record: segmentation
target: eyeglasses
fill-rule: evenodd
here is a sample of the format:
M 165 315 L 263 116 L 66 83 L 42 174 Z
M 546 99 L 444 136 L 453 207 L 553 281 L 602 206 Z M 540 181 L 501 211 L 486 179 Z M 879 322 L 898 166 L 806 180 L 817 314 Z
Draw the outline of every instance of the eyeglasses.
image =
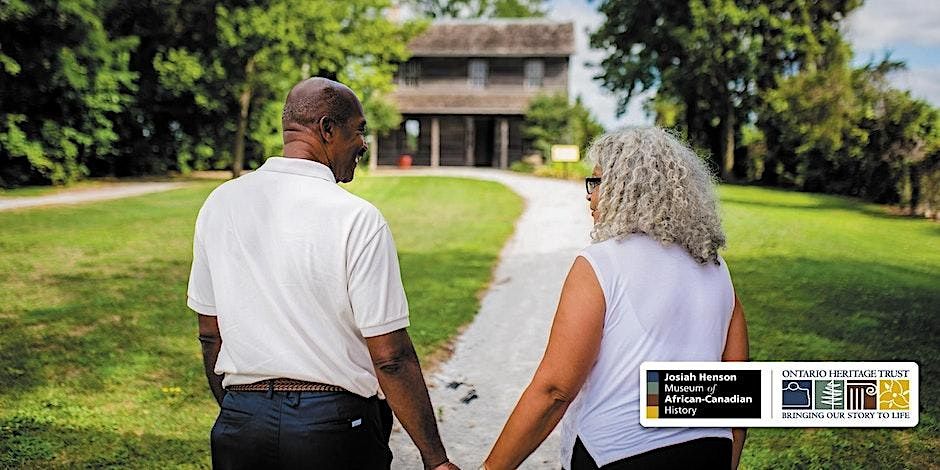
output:
M 585 177 L 585 186 L 586 190 L 589 195 L 598 187 L 601 182 L 601 177 Z

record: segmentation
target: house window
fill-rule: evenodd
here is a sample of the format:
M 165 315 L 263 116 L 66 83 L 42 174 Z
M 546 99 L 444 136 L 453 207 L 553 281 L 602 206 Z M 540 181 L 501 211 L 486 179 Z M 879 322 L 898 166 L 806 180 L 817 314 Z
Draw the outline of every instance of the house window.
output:
M 409 119 L 405 121 L 405 133 L 406 137 L 405 146 L 405 151 L 413 153 L 417 152 L 420 133 L 420 121 L 413 119 Z
M 525 84 L 526 88 L 539 88 L 543 86 L 544 72 L 544 62 L 541 60 L 527 60 L 525 63 Z
M 399 78 L 400 85 L 410 87 L 416 87 L 418 84 L 421 68 L 419 63 L 412 60 L 401 65 L 400 69 Z
M 488 63 L 484 60 L 476 60 L 469 60 L 469 69 L 468 74 L 470 87 L 477 88 L 483 88 L 486 86 L 488 73 Z

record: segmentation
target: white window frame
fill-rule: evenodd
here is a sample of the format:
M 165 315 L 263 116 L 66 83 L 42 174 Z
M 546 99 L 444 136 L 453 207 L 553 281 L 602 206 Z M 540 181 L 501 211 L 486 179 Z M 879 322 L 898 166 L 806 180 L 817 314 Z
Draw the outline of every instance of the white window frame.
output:
M 481 59 L 471 59 L 468 63 L 468 85 L 472 88 L 484 88 L 487 86 L 488 76 L 488 61 Z

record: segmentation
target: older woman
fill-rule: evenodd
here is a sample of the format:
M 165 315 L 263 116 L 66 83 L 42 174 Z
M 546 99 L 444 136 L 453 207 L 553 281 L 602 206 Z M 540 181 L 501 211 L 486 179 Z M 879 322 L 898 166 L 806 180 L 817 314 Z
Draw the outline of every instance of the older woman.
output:
M 588 155 L 596 164 L 593 177 L 586 180 L 590 209 L 594 220 L 593 243 L 578 255 L 564 284 L 545 355 L 532 380 L 521 397 L 483 466 L 487 469 L 515 469 L 535 450 L 564 416 L 562 428 L 562 465 L 570 470 L 641 468 L 736 468 L 746 432 L 722 428 L 643 428 L 639 422 L 639 367 L 645 361 L 747 361 L 748 350 L 745 320 L 726 265 L 717 250 L 725 245 L 711 175 L 694 151 L 660 128 L 644 128 L 606 134 L 594 142 Z

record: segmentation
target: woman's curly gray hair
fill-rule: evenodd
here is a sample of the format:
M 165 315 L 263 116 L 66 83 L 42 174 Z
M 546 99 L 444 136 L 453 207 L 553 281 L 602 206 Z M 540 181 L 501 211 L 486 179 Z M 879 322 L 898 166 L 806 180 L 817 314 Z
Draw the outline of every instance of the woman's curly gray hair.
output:
M 597 190 L 599 219 L 595 224 L 591 234 L 593 241 L 598 242 L 613 238 L 622 239 L 632 234 L 644 234 L 665 244 L 675 243 L 683 247 L 698 263 L 718 262 L 718 249 L 725 245 L 725 236 L 721 228 L 712 174 L 694 151 L 663 129 L 653 127 L 630 129 L 608 133 L 595 140 L 588 152 L 588 157 L 601 168 L 602 181 Z

